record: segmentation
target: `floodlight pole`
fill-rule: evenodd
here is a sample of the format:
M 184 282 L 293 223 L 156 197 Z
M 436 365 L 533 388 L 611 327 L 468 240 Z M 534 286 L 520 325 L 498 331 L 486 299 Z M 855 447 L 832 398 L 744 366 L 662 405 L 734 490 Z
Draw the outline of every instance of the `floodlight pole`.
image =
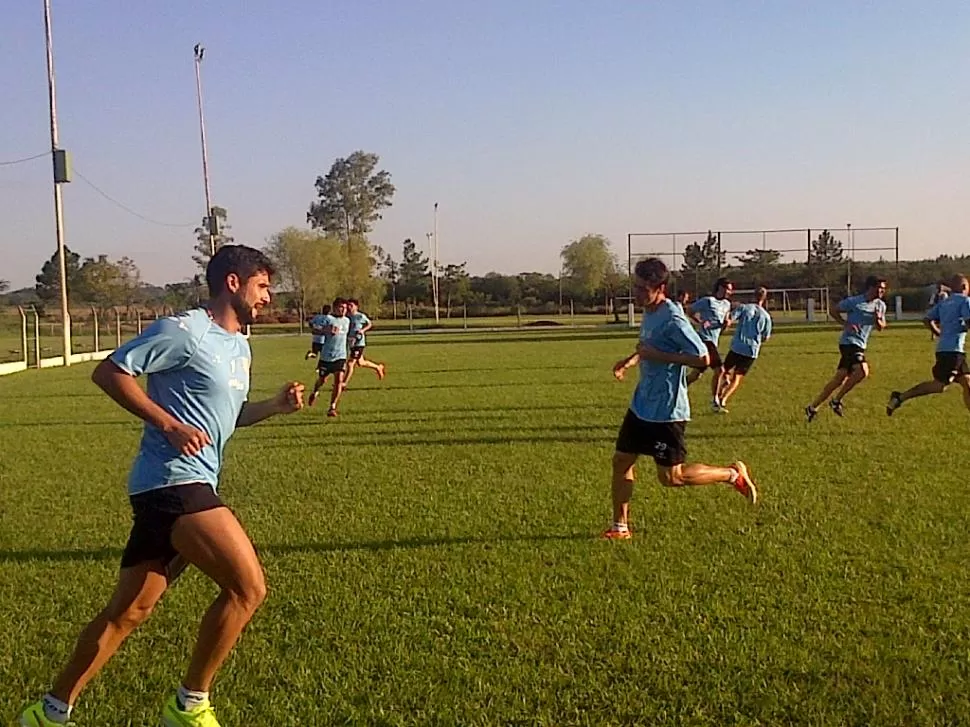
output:
M 196 76 L 198 111 L 199 117 L 204 187 L 206 210 L 206 227 L 208 234 L 210 257 L 215 255 L 215 222 L 212 210 L 208 164 L 206 134 L 204 120 L 201 75 L 201 64 L 205 50 L 201 43 L 194 45 L 195 72 Z
M 846 296 L 852 296 L 852 287 L 851 283 L 852 279 L 852 257 L 853 249 L 851 233 L 851 223 L 847 223 L 847 244 L 849 248 L 849 253 L 847 263 L 847 271 L 846 275 L 847 285 L 847 289 Z
M 56 109 L 56 100 L 52 45 L 51 0 L 45 0 L 44 4 L 50 121 L 50 128 L 53 180 L 53 191 L 55 214 L 55 226 L 59 267 L 60 295 L 62 318 L 62 341 L 64 365 L 69 366 L 71 362 L 71 327 L 68 301 L 65 246 L 64 241 L 63 206 L 61 184 L 62 180 L 66 181 L 66 168 L 58 172 L 58 159 L 59 145 Z

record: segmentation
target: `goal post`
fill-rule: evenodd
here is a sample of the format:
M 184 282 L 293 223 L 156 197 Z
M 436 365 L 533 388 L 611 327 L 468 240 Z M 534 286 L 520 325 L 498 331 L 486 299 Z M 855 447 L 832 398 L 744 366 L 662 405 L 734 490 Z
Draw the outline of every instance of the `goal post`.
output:
M 781 321 L 825 322 L 830 304 L 829 287 L 807 287 L 805 288 L 769 288 L 766 304 L 767 310 Z M 734 289 L 733 301 L 741 303 L 756 302 L 757 289 Z

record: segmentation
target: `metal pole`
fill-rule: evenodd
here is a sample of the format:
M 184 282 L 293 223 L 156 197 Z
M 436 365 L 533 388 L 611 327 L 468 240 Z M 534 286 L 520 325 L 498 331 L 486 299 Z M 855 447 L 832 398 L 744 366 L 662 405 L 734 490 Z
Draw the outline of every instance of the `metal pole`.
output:
M 628 295 L 631 300 L 633 299 L 633 276 L 632 253 L 632 233 L 628 233 L 627 237 L 628 247 Z
M 21 317 L 21 348 L 25 367 L 29 364 L 28 350 L 28 333 L 26 312 L 22 306 L 17 306 Z
M 439 311 L 439 291 L 438 278 L 439 256 L 438 215 L 438 203 L 434 202 L 433 229 L 433 235 L 434 247 L 432 264 L 433 268 L 434 301 L 435 309 L 435 318 L 436 324 L 440 322 Z
M 197 95 L 200 129 L 206 212 L 206 219 L 209 242 L 210 256 L 215 256 L 215 236 L 213 232 L 215 222 L 213 218 L 208 167 L 207 148 L 203 109 L 201 77 L 201 63 L 206 49 L 199 43 L 194 46 L 195 69 L 197 86 Z
M 895 283 L 898 287 L 900 285 L 899 266 L 899 229 L 897 226 L 895 229 L 895 274 L 896 278 Z
M 61 184 L 55 174 L 53 188 L 57 250 L 59 265 L 60 291 L 62 322 L 62 338 L 64 365 L 69 367 L 71 354 L 71 328 L 68 301 L 66 262 L 64 239 L 63 208 Z M 53 167 L 55 155 L 59 148 L 58 131 L 56 112 L 56 100 L 52 45 L 51 8 L 50 0 L 44 1 L 49 100 L 51 149 Z
M 853 252 L 851 239 L 851 223 L 847 223 L 847 242 L 849 249 L 849 255 L 847 259 L 847 267 L 846 278 L 847 284 L 846 293 L 847 297 L 852 295 L 852 287 L 851 283 L 852 279 L 852 252 Z
M 34 337 L 35 359 L 35 365 L 39 370 L 41 367 L 41 354 L 40 331 L 40 325 L 38 311 L 32 305 L 32 311 L 34 318 Z
M 95 353 L 100 352 L 99 329 L 99 324 L 97 312 L 96 308 L 92 306 L 93 319 L 94 339 L 94 349 Z

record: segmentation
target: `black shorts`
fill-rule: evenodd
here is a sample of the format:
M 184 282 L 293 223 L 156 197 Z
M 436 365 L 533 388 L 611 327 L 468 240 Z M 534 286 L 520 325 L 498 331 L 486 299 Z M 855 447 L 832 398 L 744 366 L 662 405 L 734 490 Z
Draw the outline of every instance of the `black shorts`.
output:
M 318 374 L 321 378 L 330 375 L 344 372 L 346 365 L 346 359 L 342 359 L 334 361 L 325 361 L 321 359 L 318 363 L 317 368 Z
M 968 366 L 965 354 L 957 352 L 941 352 L 936 354 L 936 362 L 932 370 L 932 374 L 934 379 L 945 384 L 951 384 L 957 377 L 970 375 L 970 366 Z
M 355 362 L 360 361 L 363 357 L 365 349 L 365 346 L 355 346 L 350 349 L 350 360 Z
M 148 561 L 158 560 L 162 562 L 171 580 L 186 566 L 171 543 L 171 533 L 176 521 L 182 516 L 225 506 L 218 495 L 208 483 L 192 483 L 166 487 L 130 496 L 130 501 L 133 511 L 133 525 L 121 561 L 121 568 L 132 567 Z
M 616 452 L 648 456 L 653 458 L 658 466 L 672 467 L 686 462 L 685 422 L 648 422 L 640 419 L 632 410 L 628 410 L 620 429 L 616 443 Z
M 756 359 L 748 356 L 743 355 L 731 350 L 725 358 L 723 366 L 726 371 L 735 371 L 741 375 L 746 375 L 754 363 Z
M 311 351 L 315 354 L 319 354 L 322 349 L 323 343 L 318 341 L 313 341 L 311 347 Z
M 839 345 L 840 357 L 837 369 L 851 372 L 856 366 L 866 363 L 865 349 L 855 345 Z
M 709 359 L 708 368 L 698 369 L 701 371 L 705 371 L 709 368 L 714 369 L 718 369 L 722 367 L 723 363 L 719 353 L 717 345 L 709 341 L 703 341 L 707 349 Z

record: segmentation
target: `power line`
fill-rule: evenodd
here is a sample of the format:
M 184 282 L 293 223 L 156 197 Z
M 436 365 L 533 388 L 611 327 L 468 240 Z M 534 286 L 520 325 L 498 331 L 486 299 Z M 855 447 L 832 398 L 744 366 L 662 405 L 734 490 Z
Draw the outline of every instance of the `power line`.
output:
M 195 223 L 172 223 L 155 220 L 141 214 L 109 195 L 101 189 L 74 167 L 73 171 L 76 176 L 104 198 L 128 213 L 146 222 L 163 227 L 182 228 L 195 227 Z
M 23 163 L 35 160 L 49 155 L 52 153 L 49 151 L 45 151 L 45 152 L 35 155 L 27 157 L 21 159 L 17 159 L 8 161 L 0 161 L 0 166 L 9 166 Z

